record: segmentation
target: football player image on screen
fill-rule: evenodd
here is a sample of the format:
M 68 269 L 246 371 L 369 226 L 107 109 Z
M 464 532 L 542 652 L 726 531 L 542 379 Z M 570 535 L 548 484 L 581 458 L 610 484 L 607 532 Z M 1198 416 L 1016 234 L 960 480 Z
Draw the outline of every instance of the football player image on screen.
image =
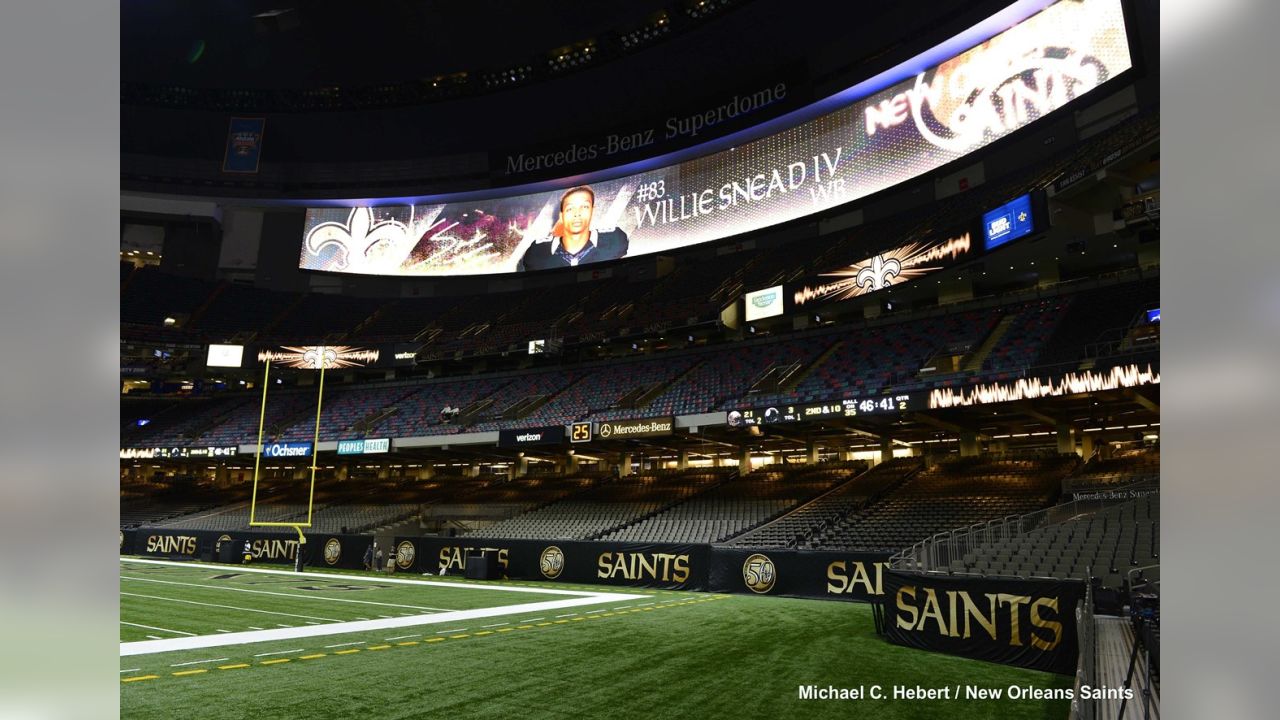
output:
M 517 267 L 519 271 L 538 270 L 565 267 L 574 267 L 582 264 L 600 262 L 622 258 L 627 254 L 629 241 L 626 233 L 619 228 L 592 228 L 595 199 L 594 189 L 586 185 L 570 188 L 560 197 L 559 218 L 549 236 L 532 244 L 521 258 Z

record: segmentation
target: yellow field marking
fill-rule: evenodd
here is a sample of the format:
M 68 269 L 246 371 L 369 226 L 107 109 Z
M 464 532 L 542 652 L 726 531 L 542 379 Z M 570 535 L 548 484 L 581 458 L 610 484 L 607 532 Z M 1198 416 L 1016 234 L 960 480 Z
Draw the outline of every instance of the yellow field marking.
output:
M 555 619 L 554 624 L 566 624 L 570 621 L 568 620 L 560 619 L 562 620 L 556 620 Z
M 263 665 L 268 665 L 286 663 L 291 662 L 291 658 L 279 658 L 266 661 L 262 661 L 258 664 Z
M 137 676 L 122 678 L 121 681 L 126 683 L 147 680 L 156 679 L 160 676 L 156 675 L 145 675 L 143 676 Z
M 521 625 L 516 628 L 517 629 L 531 629 L 535 626 L 531 625 Z
M 382 645 L 370 646 L 365 649 L 373 651 L 389 649 L 393 646 L 386 644 Z
M 179 671 L 171 673 L 174 676 L 183 676 L 207 673 L 209 669 L 193 669 L 191 670 Z
M 237 663 L 239 664 L 234 664 L 219 666 L 218 667 L 219 670 L 228 670 L 245 668 L 252 667 L 247 663 Z
M 454 635 L 448 637 L 451 639 L 462 639 L 470 637 L 470 635 L 468 634 L 457 634 L 459 635 Z
M 361 652 L 361 649 L 349 649 L 345 650 L 334 651 L 336 655 L 346 655 Z
M 328 656 L 324 653 L 317 653 L 319 654 L 314 654 L 302 656 L 298 659 L 307 660 L 321 658 Z
M 398 646 L 414 646 L 420 644 L 419 641 L 407 641 L 405 642 L 399 642 L 395 644 Z
M 509 628 L 502 628 L 496 631 L 500 633 L 505 632 L 510 632 L 514 630 L 514 628 L 513 628 L 507 627 Z
M 655 609 L 656 608 L 650 607 L 646 607 L 642 609 L 644 610 L 642 611 L 651 611 Z
M 473 634 L 476 636 L 483 636 L 493 634 L 493 631 L 489 631 L 485 630 L 487 631 L 479 631 Z
M 572 618 L 571 622 L 572 621 L 582 621 L 587 619 L 588 618 L 584 617 L 579 616 L 579 617 Z
M 601 617 L 610 617 L 614 616 L 615 613 L 610 612 L 606 612 L 606 613 L 601 614 Z
M 437 637 L 435 638 L 431 638 L 424 641 L 427 643 L 431 643 L 442 642 L 446 640 L 446 638 Z

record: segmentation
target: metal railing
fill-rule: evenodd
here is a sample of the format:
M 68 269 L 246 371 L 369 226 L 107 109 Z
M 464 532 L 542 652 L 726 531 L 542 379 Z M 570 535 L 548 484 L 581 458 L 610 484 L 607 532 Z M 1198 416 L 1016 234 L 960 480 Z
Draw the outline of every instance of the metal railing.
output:
M 1145 482 L 1109 491 L 1107 497 L 1076 500 L 1035 512 L 996 519 L 953 530 L 940 532 L 905 549 L 889 558 L 890 568 L 901 570 L 953 573 L 950 563 L 964 559 L 966 555 L 1000 541 L 1018 538 L 1040 528 L 1061 523 L 1133 499 L 1128 491 L 1150 488 L 1154 494 L 1158 494 L 1158 484 Z
M 1097 654 L 1096 631 L 1093 604 L 1093 590 L 1091 583 L 1086 586 L 1085 599 L 1077 605 L 1075 612 L 1079 654 L 1077 670 L 1075 677 L 1075 691 L 1070 716 L 1071 720 L 1095 720 L 1098 702 L 1081 700 L 1081 690 L 1083 686 L 1098 687 L 1097 676 Z

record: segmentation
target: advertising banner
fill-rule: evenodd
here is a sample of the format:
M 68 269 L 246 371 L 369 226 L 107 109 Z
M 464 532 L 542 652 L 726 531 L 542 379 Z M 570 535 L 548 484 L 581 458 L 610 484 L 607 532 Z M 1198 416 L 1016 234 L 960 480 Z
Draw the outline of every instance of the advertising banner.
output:
M 825 211 L 923 175 L 1006 136 L 1086 94 L 1132 67 L 1121 0 L 1062 0 L 949 59 L 923 68 L 915 75 L 864 96 L 839 109 L 764 138 L 670 166 L 575 187 L 503 198 L 371 207 L 365 204 L 308 209 L 298 266 L 311 270 L 365 274 L 434 276 L 503 273 L 569 267 L 655 253 L 726 238 Z
M 337 455 L 345 455 L 380 454 L 390 452 L 390 438 L 381 438 L 379 439 L 359 439 L 339 440 L 337 446 Z
M 674 416 L 652 418 L 598 422 L 595 434 L 599 439 L 620 439 L 640 437 L 650 437 L 665 436 L 673 434 L 674 428 Z
M 308 442 L 278 442 L 267 445 L 261 446 L 261 457 L 272 458 L 310 457 L 312 452 L 312 443 Z
M 884 608 L 883 633 L 896 644 L 988 661 L 1069 675 L 1076 671 L 1078 655 L 1075 609 L 1086 593 L 1083 581 L 1034 580 L 922 575 L 889 570 L 884 573 L 884 593 L 880 604 Z
M 984 239 L 984 248 L 988 251 L 1034 232 L 1037 225 L 1030 193 L 1011 200 L 984 214 L 982 220 Z
M 888 554 L 777 549 L 760 550 L 714 547 L 704 544 L 629 543 L 565 540 L 526 540 L 400 536 L 384 552 L 392 554 L 397 572 L 461 575 L 469 557 L 485 553 L 495 559 L 502 578 L 509 579 L 754 594 L 846 601 L 874 601 L 884 596 Z M 253 561 L 292 565 L 298 549 L 296 533 L 275 531 L 191 531 L 175 529 L 144 528 L 120 531 L 120 553 L 178 559 L 216 561 L 225 543 L 232 543 L 237 564 L 248 540 Z M 371 536 L 307 532 L 306 554 L 308 566 L 362 569 L 364 553 L 374 544 Z
M 218 561 L 224 545 L 230 544 L 237 565 L 242 563 L 245 543 L 249 544 L 250 563 L 276 563 L 292 566 L 296 560 L 299 545 L 296 533 L 235 531 L 217 531 L 158 528 L 139 528 L 121 531 L 121 553 L 182 560 Z M 370 536 L 331 533 L 305 532 L 307 539 L 305 546 L 306 566 L 345 569 L 363 569 L 363 555 L 373 541 Z
M 563 425 L 511 430 L 499 430 L 498 447 L 509 448 L 515 448 L 529 446 L 555 444 L 563 444 L 566 439 L 565 429 Z
M 709 589 L 715 592 L 726 592 L 851 601 L 873 601 L 883 596 L 883 574 L 887 568 L 889 553 L 836 552 L 789 549 L 748 549 L 711 547 L 711 556 Z
M 397 568 L 435 574 L 460 574 L 465 569 L 467 556 L 480 553 L 493 553 L 504 578 L 511 579 L 648 587 L 685 590 L 707 590 L 709 546 L 701 545 L 486 539 L 466 537 L 448 538 L 396 537 Z

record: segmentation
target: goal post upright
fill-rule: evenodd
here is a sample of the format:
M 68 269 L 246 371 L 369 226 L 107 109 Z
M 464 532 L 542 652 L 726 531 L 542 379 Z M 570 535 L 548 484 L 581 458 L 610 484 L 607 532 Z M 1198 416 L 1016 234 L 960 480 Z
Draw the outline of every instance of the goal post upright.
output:
M 251 527 L 256 525 L 256 497 L 258 488 L 261 456 L 263 448 L 263 435 L 265 424 L 265 414 L 267 395 L 269 384 L 270 356 L 268 356 L 264 365 L 262 400 L 261 404 L 259 430 L 255 452 L 255 461 L 249 523 Z
M 262 400 L 260 412 L 259 428 L 255 458 L 253 485 L 250 508 L 249 527 L 288 527 L 297 531 L 299 546 L 304 545 L 306 541 L 303 529 L 311 527 L 313 515 L 315 481 L 318 468 L 318 443 L 323 404 L 324 377 L 327 366 L 324 352 L 319 352 L 316 362 L 320 373 L 311 457 L 307 515 L 305 522 L 276 522 L 256 520 L 256 504 L 260 475 L 261 460 L 265 430 L 265 414 L 269 384 L 270 356 L 265 359 Z

